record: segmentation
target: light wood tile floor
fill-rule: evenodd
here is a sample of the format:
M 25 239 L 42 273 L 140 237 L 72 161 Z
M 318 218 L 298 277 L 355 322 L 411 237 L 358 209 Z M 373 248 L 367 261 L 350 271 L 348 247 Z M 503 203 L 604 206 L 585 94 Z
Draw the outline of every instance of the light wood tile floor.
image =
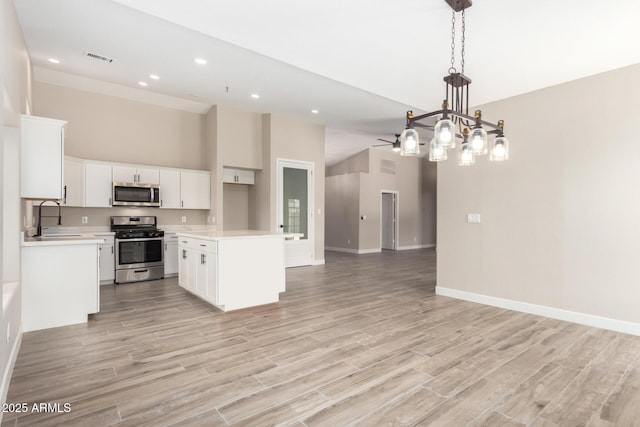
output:
M 432 249 L 359 255 L 326 252 L 326 265 L 287 270 L 287 290 L 280 303 L 225 314 L 178 288 L 176 279 L 101 288 L 101 312 L 87 324 L 25 333 L 9 390 L 8 403 L 70 403 L 70 413 L 4 413 L 2 425 L 133 426 L 178 425 L 182 426 L 223 425 L 362 426 L 397 425 L 547 426 L 560 425 L 627 426 L 640 424 L 640 338 L 434 295 L 436 255 Z

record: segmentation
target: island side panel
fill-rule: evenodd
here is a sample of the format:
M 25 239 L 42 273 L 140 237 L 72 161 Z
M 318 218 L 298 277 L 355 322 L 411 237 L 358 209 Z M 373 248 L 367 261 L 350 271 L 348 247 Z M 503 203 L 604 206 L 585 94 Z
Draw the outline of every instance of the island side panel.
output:
M 285 291 L 284 243 L 283 237 L 260 237 L 258 238 L 241 238 L 219 239 L 218 244 L 218 277 L 219 305 L 226 311 L 272 303 L 279 301 L 279 293 Z
M 97 244 L 85 244 L 87 245 L 39 246 L 22 246 L 22 319 L 24 332 L 79 323 L 86 323 L 93 302 L 94 307 L 98 287 L 97 278 Z

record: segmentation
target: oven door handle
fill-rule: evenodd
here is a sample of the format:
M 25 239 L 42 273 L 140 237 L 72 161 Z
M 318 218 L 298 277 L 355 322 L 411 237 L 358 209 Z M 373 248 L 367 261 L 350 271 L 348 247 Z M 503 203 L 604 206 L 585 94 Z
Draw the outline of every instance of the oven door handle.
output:
M 131 239 L 127 238 L 122 239 L 120 238 L 116 238 L 115 240 L 120 243 L 124 242 L 128 242 L 147 241 L 154 241 L 156 240 L 161 241 L 165 238 L 161 237 L 148 237 L 146 238 L 135 238 Z

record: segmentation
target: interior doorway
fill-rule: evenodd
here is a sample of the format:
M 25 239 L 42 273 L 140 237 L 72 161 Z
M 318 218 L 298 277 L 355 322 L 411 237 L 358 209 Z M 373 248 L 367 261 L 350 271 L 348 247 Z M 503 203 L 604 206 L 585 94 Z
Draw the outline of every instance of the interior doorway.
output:
M 295 233 L 298 237 L 285 239 L 285 267 L 291 267 L 310 265 L 314 262 L 314 223 L 313 214 L 314 204 L 313 163 L 293 160 L 277 159 L 277 226 L 279 231 L 285 233 Z
M 385 250 L 397 250 L 398 220 L 397 222 L 398 212 L 398 192 L 394 191 L 381 191 L 381 211 L 380 222 L 381 244 L 381 249 Z

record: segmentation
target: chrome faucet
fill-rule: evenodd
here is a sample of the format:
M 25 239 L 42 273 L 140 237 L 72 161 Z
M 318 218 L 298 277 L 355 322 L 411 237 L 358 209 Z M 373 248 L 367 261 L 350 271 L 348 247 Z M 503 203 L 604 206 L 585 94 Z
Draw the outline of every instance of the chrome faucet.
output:
M 59 202 L 51 200 L 45 200 L 40 203 L 39 208 L 38 214 L 37 231 L 36 235 L 33 237 L 37 237 L 42 235 L 42 208 L 43 204 L 49 201 L 51 201 L 57 205 L 58 207 L 58 212 L 57 219 L 58 217 L 57 225 L 61 225 L 61 207 L 59 203 Z M 55 217 L 53 216 L 44 216 L 47 217 Z

